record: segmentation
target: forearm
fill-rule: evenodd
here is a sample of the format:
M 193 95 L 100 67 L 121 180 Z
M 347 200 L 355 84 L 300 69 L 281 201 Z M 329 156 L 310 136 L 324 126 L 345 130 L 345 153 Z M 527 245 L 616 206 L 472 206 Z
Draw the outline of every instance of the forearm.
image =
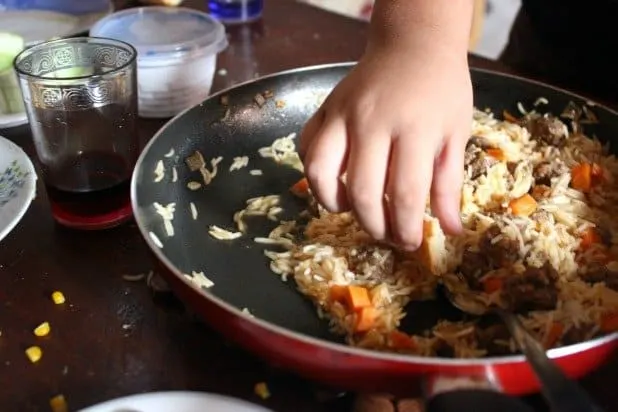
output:
M 369 48 L 388 48 L 407 49 L 413 47 L 430 47 L 437 51 L 441 51 L 466 58 L 474 5 L 474 0 L 376 0 L 370 27 Z

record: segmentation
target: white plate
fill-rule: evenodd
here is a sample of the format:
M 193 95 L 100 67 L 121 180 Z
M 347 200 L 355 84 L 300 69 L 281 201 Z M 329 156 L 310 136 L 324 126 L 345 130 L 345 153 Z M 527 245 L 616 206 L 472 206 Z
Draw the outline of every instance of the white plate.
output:
M 36 194 L 36 184 L 37 176 L 32 162 L 23 150 L 10 141 L 0 136 L 0 242 L 15 227 L 22 218 L 30 205 Z
M 104 11 L 81 15 L 74 15 L 42 10 L 20 10 L 0 11 L 0 26 L 1 30 L 11 32 L 19 35 L 23 37 L 27 45 L 31 45 L 54 38 L 72 36 L 88 31 L 98 20 L 113 12 L 113 5 L 110 0 L 108 9 Z
M 0 114 L 0 129 L 6 129 L 19 126 L 28 123 L 28 120 L 26 112 L 11 114 Z
M 80 410 L 79 412 L 212 412 L 272 412 L 274 411 L 241 400 L 214 394 L 194 392 L 162 392 L 139 395 L 135 395 L 106 402 Z

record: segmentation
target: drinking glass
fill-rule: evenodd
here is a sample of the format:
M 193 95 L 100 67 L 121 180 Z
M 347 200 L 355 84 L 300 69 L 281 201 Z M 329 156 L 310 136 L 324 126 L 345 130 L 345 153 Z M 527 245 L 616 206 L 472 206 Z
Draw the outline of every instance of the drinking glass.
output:
M 137 113 L 136 50 L 129 44 L 112 39 L 81 37 L 45 42 L 25 50 L 16 57 L 14 65 L 18 75 L 38 160 L 55 220 L 62 225 L 73 228 L 97 230 L 116 226 L 130 219 L 132 215 L 129 194 L 130 180 L 139 152 L 136 124 Z

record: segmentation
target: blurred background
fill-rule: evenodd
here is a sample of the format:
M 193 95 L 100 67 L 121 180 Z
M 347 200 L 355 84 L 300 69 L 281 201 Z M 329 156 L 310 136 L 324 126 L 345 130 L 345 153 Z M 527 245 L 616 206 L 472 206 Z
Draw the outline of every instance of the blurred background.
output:
M 509 32 L 520 5 L 520 0 L 476 0 L 476 10 L 470 44 L 470 50 L 475 53 L 487 58 L 493 59 L 497 58 L 506 44 Z M 313 5 L 353 17 L 363 19 L 368 19 L 371 13 L 373 0 L 301 0 Z

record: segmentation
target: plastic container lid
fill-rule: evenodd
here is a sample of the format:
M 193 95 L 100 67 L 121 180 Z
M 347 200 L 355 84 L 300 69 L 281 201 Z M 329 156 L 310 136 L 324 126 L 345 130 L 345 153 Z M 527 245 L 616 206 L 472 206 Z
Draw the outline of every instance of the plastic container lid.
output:
M 189 56 L 209 54 L 216 54 L 226 48 L 228 44 L 224 25 L 208 14 L 193 9 L 173 7 L 143 7 L 129 9 L 114 13 L 98 21 L 90 30 L 90 35 L 94 37 L 105 37 L 124 41 L 134 46 L 138 50 L 138 63 L 158 63 L 162 60 L 174 60 L 183 59 Z

